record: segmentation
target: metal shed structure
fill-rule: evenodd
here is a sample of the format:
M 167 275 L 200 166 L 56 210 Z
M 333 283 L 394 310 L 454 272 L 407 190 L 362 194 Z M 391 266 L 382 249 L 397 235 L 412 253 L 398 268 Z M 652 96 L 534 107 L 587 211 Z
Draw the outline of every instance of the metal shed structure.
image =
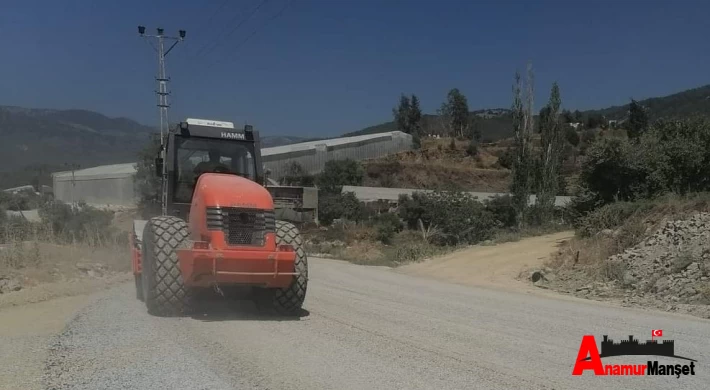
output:
M 266 168 L 271 170 L 270 178 L 279 179 L 284 176 L 292 162 L 297 162 L 308 172 L 314 174 L 320 172 L 327 161 L 343 159 L 361 160 L 380 157 L 393 153 L 410 150 L 414 147 L 411 135 L 398 131 L 392 132 L 308 142 L 262 149 L 263 162 Z M 82 201 L 92 205 L 106 206 L 104 205 L 132 207 L 136 205 L 137 198 L 134 180 L 136 169 L 135 163 L 100 166 L 81 170 L 60 172 L 53 174 L 54 199 L 69 203 Z
M 271 177 L 279 179 L 285 176 L 291 163 L 296 162 L 309 173 L 314 174 L 320 172 L 327 161 L 348 159 L 361 160 L 380 157 L 394 153 L 411 150 L 413 146 L 412 136 L 400 131 L 339 138 L 327 140 L 315 141 L 262 149 L 262 159 L 265 165 L 271 172 Z
M 342 193 L 352 192 L 359 201 L 366 202 L 386 201 L 392 203 L 397 203 L 400 195 L 411 195 L 416 192 L 427 193 L 432 192 L 431 190 L 419 189 L 395 188 L 367 187 L 359 186 L 343 186 Z M 468 192 L 473 196 L 477 198 L 481 201 L 487 200 L 497 196 L 511 195 L 506 193 Z M 557 196 L 555 200 L 555 206 L 562 207 L 571 201 L 571 196 Z M 536 195 L 530 195 L 529 200 L 529 204 L 533 206 L 536 202 Z
M 102 206 L 106 205 L 131 207 L 135 205 L 136 199 L 136 194 L 134 186 L 134 178 L 136 171 L 135 163 L 127 163 L 101 166 L 74 171 L 57 172 L 53 174 L 53 187 L 55 199 L 68 203 L 82 201 L 88 204 Z

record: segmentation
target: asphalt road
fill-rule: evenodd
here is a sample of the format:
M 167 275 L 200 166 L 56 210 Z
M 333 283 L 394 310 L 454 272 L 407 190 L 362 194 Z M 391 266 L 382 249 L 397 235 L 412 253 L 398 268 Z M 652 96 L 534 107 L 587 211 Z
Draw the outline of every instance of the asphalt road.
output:
M 457 285 L 404 274 L 383 268 L 357 266 L 337 261 L 310 259 L 311 279 L 303 317 L 293 320 L 259 317 L 249 302 L 207 302 L 202 313 L 191 318 L 158 318 L 149 316 L 128 283 L 98 294 L 74 315 L 62 332 L 48 339 L 50 348 L 42 370 L 43 387 L 51 389 L 252 389 L 610 389 L 663 389 L 672 388 L 707 389 L 710 382 L 710 322 L 696 318 L 622 308 L 580 300 Z M 694 377 L 595 377 L 588 373 L 579 378 L 571 375 L 582 335 L 590 334 L 620 339 L 632 334 L 645 340 L 653 329 L 663 329 L 667 339 L 675 339 L 676 354 L 697 359 Z M 604 364 L 646 363 L 646 357 L 604 359 Z M 661 362 L 682 363 L 672 359 Z

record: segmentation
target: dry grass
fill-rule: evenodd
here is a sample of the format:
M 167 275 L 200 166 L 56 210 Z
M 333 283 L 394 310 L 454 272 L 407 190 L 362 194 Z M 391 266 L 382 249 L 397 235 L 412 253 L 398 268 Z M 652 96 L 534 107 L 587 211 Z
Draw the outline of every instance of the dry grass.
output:
M 463 189 L 471 191 L 498 192 L 506 192 L 510 184 L 510 171 L 498 168 L 498 153 L 495 145 L 489 152 L 489 146 L 479 146 L 477 156 L 469 156 L 466 152 L 470 142 L 466 140 L 455 140 L 456 149 L 450 149 L 451 138 L 423 139 L 421 149 L 394 154 L 381 158 L 364 161 L 363 165 L 367 174 L 364 185 L 371 186 L 431 189 L 444 189 L 455 183 Z
M 100 237 L 96 234 L 87 234 L 83 243 L 76 242 L 64 243 L 58 241 L 46 225 L 24 225 L 21 229 L 31 229 L 20 232 L 16 229 L 10 228 L 5 230 L 0 247 L 0 276 L 9 276 L 23 280 L 24 285 L 29 286 L 87 276 L 87 266 L 91 268 L 93 276 L 98 277 L 108 273 L 125 272 L 130 270 L 130 257 L 127 245 L 120 240 L 109 240 Z
M 405 230 L 395 235 L 389 246 L 375 240 L 376 228 L 362 225 L 341 225 L 322 230 L 314 229 L 302 231 L 307 243 L 306 248 L 307 252 L 311 254 L 327 255 L 339 259 L 348 261 L 356 264 L 396 266 L 421 260 L 430 257 L 450 252 L 456 248 L 450 247 L 441 247 L 428 243 L 425 236 L 432 233 L 432 228 L 427 232 Z
M 364 181 L 364 186 L 404 188 L 437 189 L 446 189 L 454 183 L 464 190 L 486 192 L 507 192 L 510 184 L 510 172 L 506 170 L 486 169 L 475 168 L 474 162 L 463 163 L 448 163 L 442 160 L 436 163 L 424 162 L 408 162 L 394 163 L 383 161 L 368 161 L 363 163 L 367 174 Z

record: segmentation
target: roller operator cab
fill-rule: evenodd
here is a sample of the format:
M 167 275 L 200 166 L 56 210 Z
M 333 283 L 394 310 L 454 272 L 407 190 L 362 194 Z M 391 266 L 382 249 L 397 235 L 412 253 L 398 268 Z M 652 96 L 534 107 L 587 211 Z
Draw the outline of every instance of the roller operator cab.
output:
M 249 286 L 258 307 L 285 315 L 298 315 L 305 298 L 308 276 L 307 260 L 299 231 L 291 223 L 275 220 L 273 198 L 264 186 L 259 134 L 249 126 L 237 130 L 231 122 L 193 119 L 187 119 L 168 133 L 160 157 L 156 158 L 156 174 L 162 178 L 163 215 L 146 221 L 135 221 L 131 239 L 133 272 L 135 277 L 137 298 L 146 302 L 149 312 L 159 315 L 169 315 L 185 313 L 193 308 L 195 292 L 201 288 L 215 288 L 219 291 L 228 286 Z

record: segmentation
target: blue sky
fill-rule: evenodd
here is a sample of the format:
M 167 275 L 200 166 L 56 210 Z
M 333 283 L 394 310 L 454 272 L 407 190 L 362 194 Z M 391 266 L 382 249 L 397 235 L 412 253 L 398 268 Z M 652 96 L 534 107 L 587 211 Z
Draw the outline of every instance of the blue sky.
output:
M 170 1 L 0 0 L 0 105 L 52 108 L 85 108 L 113 116 L 126 116 L 147 124 L 157 123 L 154 79 L 157 65 L 154 51 L 137 36 L 137 24 L 144 24 L 151 33 L 158 26 L 175 35 L 178 29 L 187 29 L 187 39 L 168 56 L 168 72 L 171 77 L 171 121 L 190 116 L 250 123 L 267 135 L 331 136 L 389 120 L 400 92 L 418 94 L 424 110 L 433 113 L 451 88 L 457 87 L 467 95 L 471 109 L 510 106 L 512 74 L 531 60 L 536 72 L 536 109 L 546 100 L 551 83 L 556 80 L 560 84 L 564 106 L 571 109 L 600 108 L 627 102 L 630 97 L 641 98 L 664 95 L 708 83 L 710 1 L 618 1 L 614 2 L 546 1 L 303 0 L 266 0 L 252 18 L 237 29 L 233 27 L 264 0 L 174 0 Z M 272 19 L 287 4 L 282 14 Z

